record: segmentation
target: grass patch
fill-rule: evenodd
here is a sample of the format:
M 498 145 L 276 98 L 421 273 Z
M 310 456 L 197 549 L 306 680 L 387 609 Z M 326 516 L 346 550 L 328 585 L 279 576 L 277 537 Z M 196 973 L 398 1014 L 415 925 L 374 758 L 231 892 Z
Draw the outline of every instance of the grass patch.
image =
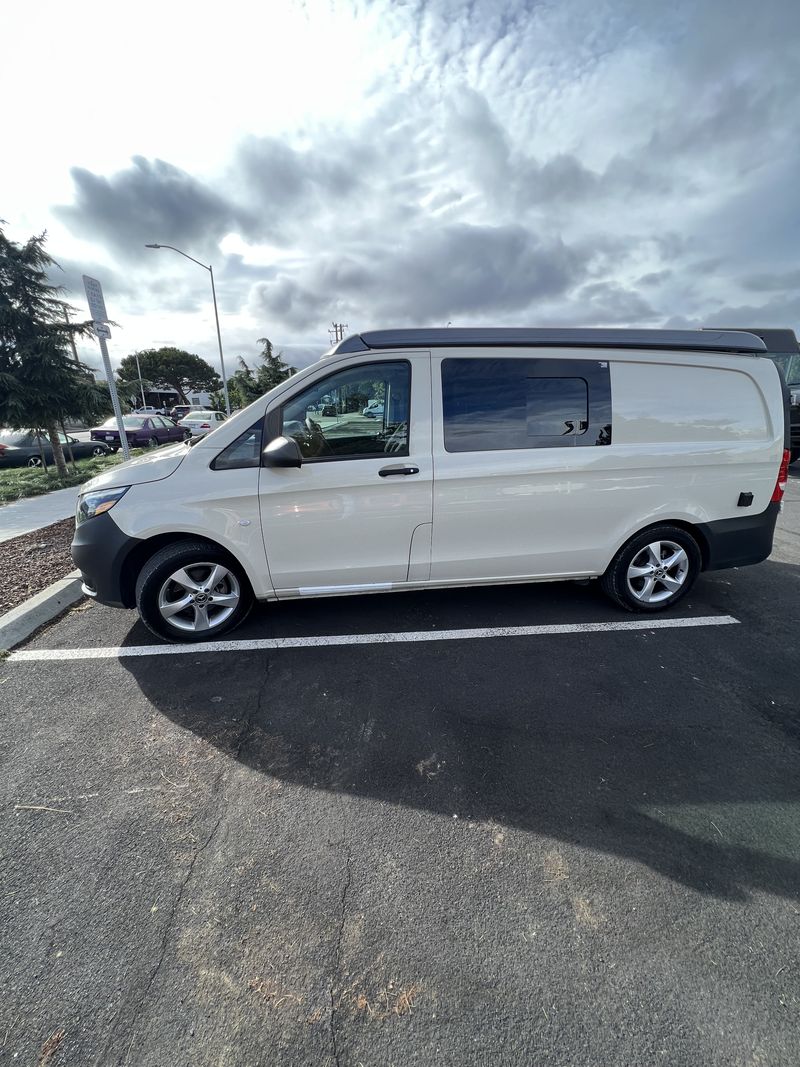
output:
M 47 469 L 21 467 L 0 470 L 0 503 L 5 503 L 50 492 L 56 490 L 80 485 L 111 467 L 115 466 L 123 461 L 122 452 L 112 455 L 76 460 L 77 474 L 69 467 L 69 474 L 67 478 L 60 478 L 53 466 Z M 131 456 L 135 457 L 144 453 L 145 449 L 131 449 Z

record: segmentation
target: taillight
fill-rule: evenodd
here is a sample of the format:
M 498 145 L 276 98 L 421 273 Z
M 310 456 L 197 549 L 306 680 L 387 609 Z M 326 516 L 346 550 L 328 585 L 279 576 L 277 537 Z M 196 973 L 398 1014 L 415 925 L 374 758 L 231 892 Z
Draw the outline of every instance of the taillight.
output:
M 771 502 L 781 502 L 785 491 L 788 478 L 788 470 L 790 458 L 790 454 L 789 450 L 784 450 L 774 491 L 771 498 Z
M 201 424 L 200 428 L 209 429 L 211 428 L 209 423 L 205 423 Z
M 7 446 L 4 444 L 0 443 L 0 456 L 2 456 L 6 450 Z

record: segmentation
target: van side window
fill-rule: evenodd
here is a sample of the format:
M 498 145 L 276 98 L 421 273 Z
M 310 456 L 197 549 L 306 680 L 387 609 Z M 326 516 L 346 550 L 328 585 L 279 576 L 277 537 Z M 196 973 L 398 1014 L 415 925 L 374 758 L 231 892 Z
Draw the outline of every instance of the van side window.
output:
M 526 384 L 526 427 L 528 436 L 565 436 L 585 433 L 588 427 L 588 390 L 586 381 L 580 378 L 542 378 L 528 377 Z
M 263 419 L 259 421 L 245 431 L 217 455 L 210 466 L 212 470 L 226 470 L 260 466 L 261 451 L 262 425 Z
M 400 457 L 409 455 L 410 382 L 412 369 L 407 361 L 361 364 L 341 370 L 319 380 L 287 401 L 281 410 L 281 433 L 296 439 L 306 462 L 381 457 L 387 454 Z
M 504 358 L 447 358 L 441 362 L 445 449 L 449 452 L 458 452 L 600 445 L 611 444 L 611 407 L 610 376 L 607 362 L 591 360 Z

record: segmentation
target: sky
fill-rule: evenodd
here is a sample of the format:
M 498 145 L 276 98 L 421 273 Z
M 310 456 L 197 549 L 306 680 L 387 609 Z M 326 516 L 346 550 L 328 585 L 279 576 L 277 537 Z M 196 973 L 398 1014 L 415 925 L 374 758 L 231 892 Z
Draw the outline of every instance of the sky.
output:
M 80 275 L 99 278 L 114 327 L 109 347 L 114 362 L 136 349 L 176 345 L 219 365 L 209 274 L 172 251 L 144 249 L 145 243 L 171 244 L 214 268 L 228 374 L 239 356 L 252 361 L 266 335 L 295 367 L 310 364 L 328 347 L 331 322 L 347 323 L 348 332 L 403 326 L 754 326 L 800 328 L 800 2 L 787 0 L 279 0 L 216 3 L 142 0 L 129 9 L 87 0 L 47 1 L 6 9 L 0 78 L 5 156 L 0 172 L 0 218 L 14 241 L 47 230 L 49 251 L 61 266 L 55 277 L 80 315 L 88 317 Z M 94 342 L 86 341 L 80 353 L 94 367 L 101 361 Z

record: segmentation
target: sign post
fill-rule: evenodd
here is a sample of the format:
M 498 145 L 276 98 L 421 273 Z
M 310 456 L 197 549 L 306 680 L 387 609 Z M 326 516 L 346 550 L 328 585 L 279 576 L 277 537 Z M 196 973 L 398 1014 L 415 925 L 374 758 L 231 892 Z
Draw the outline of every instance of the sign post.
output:
M 125 460 L 130 460 L 130 451 L 122 414 L 112 370 L 106 342 L 111 337 L 101 284 L 95 279 L 83 274 L 83 281 L 96 336 L 99 340 L 104 367 L 115 417 L 117 422 L 121 446 Z

